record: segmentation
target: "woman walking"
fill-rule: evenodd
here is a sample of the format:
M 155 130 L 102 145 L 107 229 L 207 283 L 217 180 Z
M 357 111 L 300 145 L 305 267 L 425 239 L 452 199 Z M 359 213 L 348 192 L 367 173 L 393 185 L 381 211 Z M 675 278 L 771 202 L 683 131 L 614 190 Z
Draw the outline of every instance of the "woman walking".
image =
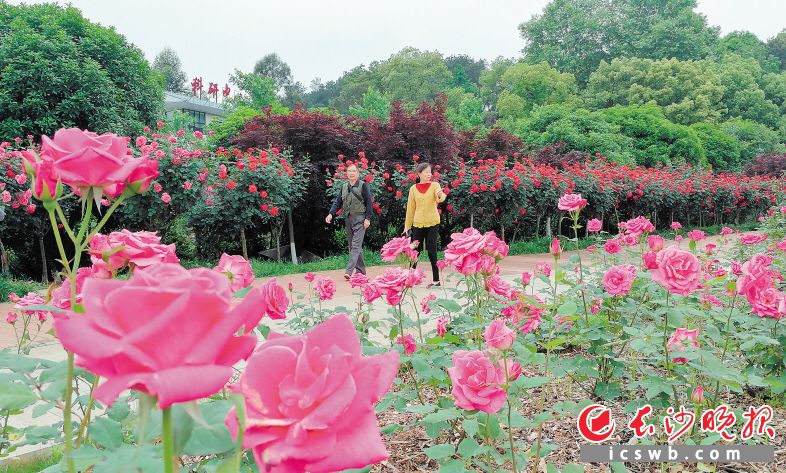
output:
M 432 176 L 431 165 L 427 163 L 420 163 L 416 168 L 419 182 L 410 188 L 408 197 L 404 233 L 408 234 L 411 228 L 411 239 L 418 242 L 418 249 L 426 248 L 432 268 L 433 282 L 426 287 L 440 286 L 439 268 L 437 266 L 437 244 L 440 216 L 437 209 L 437 205 L 446 199 L 446 195 L 438 182 L 431 182 Z

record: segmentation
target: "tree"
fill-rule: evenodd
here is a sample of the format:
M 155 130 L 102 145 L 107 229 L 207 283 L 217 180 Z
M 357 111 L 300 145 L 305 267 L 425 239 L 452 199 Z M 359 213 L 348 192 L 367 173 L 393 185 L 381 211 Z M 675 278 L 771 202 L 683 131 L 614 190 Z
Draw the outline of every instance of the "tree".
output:
M 719 77 L 724 88 L 723 102 L 727 109 L 725 118 L 737 117 L 748 120 L 752 120 L 766 125 L 770 128 L 775 128 L 779 126 L 780 113 L 776 105 L 767 99 L 765 92 L 758 86 L 762 76 L 761 68 L 756 60 L 751 58 L 744 58 L 735 54 L 730 54 L 723 57 L 720 62 L 710 63 L 710 69 L 714 70 Z
M 783 71 L 777 74 L 766 74 L 762 79 L 762 88 L 765 94 L 765 97 L 779 108 L 781 115 L 786 115 L 786 71 Z
M 108 131 L 132 135 L 141 132 L 144 126 L 155 121 L 163 112 L 163 85 L 140 51 L 112 29 L 90 23 L 76 8 L 58 6 L 51 4 L 15 6 L 2 2 L 0 6 L 0 112 L 0 137 L 52 134 L 60 127 L 77 127 L 98 132 Z
M 309 86 L 309 91 L 304 96 L 304 102 L 311 108 L 324 107 L 328 107 L 331 102 L 338 96 L 341 90 L 339 81 L 328 81 L 327 83 L 323 83 L 319 77 L 312 80 Z
M 638 0 L 554 0 L 545 7 L 543 13 L 520 25 L 520 33 L 525 42 L 523 51 L 526 61 L 535 63 L 544 61 L 563 72 L 572 72 L 582 85 L 600 63 L 618 57 L 635 57 L 653 59 L 674 58 L 686 60 L 704 58 L 711 52 L 718 35 L 718 29 L 707 26 L 705 17 L 694 12 L 696 0 L 656 0 L 643 2 Z
M 483 124 L 484 118 L 483 102 L 477 95 L 467 92 L 462 87 L 456 87 L 446 91 L 447 103 L 447 107 L 445 113 L 448 119 L 455 129 L 459 131 L 471 130 Z
M 167 46 L 155 57 L 153 64 L 153 69 L 164 77 L 165 85 L 165 90 L 172 92 L 179 92 L 181 93 L 186 91 L 186 82 L 187 78 L 186 74 L 182 69 L 181 62 L 176 52 L 171 48 Z
M 376 117 L 383 121 L 387 120 L 389 114 L 391 110 L 391 102 L 389 98 L 372 87 L 363 95 L 363 99 L 361 104 L 357 104 L 350 107 L 350 114 L 366 119 L 372 117 Z
M 493 61 L 488 69 L 483 71 L 480 76 L 479 82 L 480 86 L 480 96 L 483 101 L 485 108 L 494 112 L 498 99 L 499 95 L 503 89 L 501 81 L 502 77 L 507 70 L 514 64 L 514 60 L 505 58 L 500 56 Z
M 362 102 L 364 94 L 368 92 L 369 88 L 375 88 L 378 90 L 383 90 L 379 81 L 373 70 L 377 63 L 373 63 L 368 68 L 363 65 L 357 66 L 349 71 L 345 72 L 337 81 L 337 86 L 339 90 L 338 96 L 329 101 L 330 106 L 334 107 L 338 110 L 344 113 L 348 113 L 351 106 Z
M 543 62 L 536 64 L 521 63 L 514 65 L 507 69 L 500 79 L 502 89 L 497 102 L 497 112 L 500 117 L 517 119 L 528 113 L 536 106 L 569 102 L 577 105 L 578 99 L 577 94 L 578 90 L 574 76 L 569 73 L 562 73 Z
M 293 81 L 291 70 L 288 64 L 281 59 L 276 53 L 270 53 L 265 56 L 256 62 L 253 70 L 254 74 L 264 77 L 272 79 L 276 87 L 276 91 L 280 93 L 284 91 L 285 87 L 291 85 Z
M 464 89 L 469 92 L 476 92 L 479 86 L 480 76 L 482 72 L 486 70 L 486 63 L 484 59 L 476 60 L 465 54 L 453 55 L 445 58 L 445 64 L 453 75 L 453 85 Z
M 776 132 L 764 125 L 753 121 L 739 118 L 733 118 L 721 124 L 721 128 L 727 133 L 735 138 L 740 145 L 740 149 L 741 163 L 745 163 L 755 156 L 761 154 L 779 150 L 783 145 L 779 143 L 779 137 Z
M 452 75 L 446 66 L 441 54 L 435 51 L 420 51 L 414 48 L 408 47 L 395 54 L 375 68 L 374 72 L 379 79 L 382 91 L 389 94 L 393 101 L 402 101 L 408 106 L 413 108 L 422 102 L 434 100 L 439 93 L 449 88 L 452 79 Z
M 770 54 L 776 57 L 780 60 L 780 69 L 786 69 L 786 28 L 779 33 L 775 36 L 768 39 L 767 44 L 768 49 Z
M 305 102 L 305 98 L 306 90 L 301 82 L 298 81 L 287 85 L 284 88 L 284 92 L 282 100 L 282 103 L 287 106 L 292 107 L 298 104 Z
M 273 79 L 253 73 L 244 73 L 236 69 L 234 73 L 230 77 L 230 82 L 236 86 L 243 93 L 237 101 L 239 105 L 249 106 L 258 109 L 263 107 L 272 105 L 277 102 L 276 87 Z
M 667 117 L 672 121 L 683 124 L 689 124 L 704 121 L 717 121 L 726 111 L 722 102 L 724 90 L 719 75 L 702 62 L 671 59 L 654 61 L 649 59 L 629 58 L 617 58 L 608 63 L 603 61 L 596 70 L 591 74 L 584 93 L 584 99 L 591 108 L 599 109 L 620 105 L 642 105 L 652 102 L 662 107 Z
M 712 166 L 714 170 L 738 170 L 740 166 L 741 147 L 737 139 L 722 129 L 718 124 L 701 122 L 691 125 L 690 129 L 696 134 L 700 141 L 708 162 Z
M 753 33 L 746 31 L 734 31 L 721 38 L 717 47 L 719 57 L 729 54 L 735 54 L 742 57 L 751 58 L 758 62 L 763 72 L 777 72 L 780 67 L 780 61 L 778 57 L 771 55 L 766 44 L 762 41 Z

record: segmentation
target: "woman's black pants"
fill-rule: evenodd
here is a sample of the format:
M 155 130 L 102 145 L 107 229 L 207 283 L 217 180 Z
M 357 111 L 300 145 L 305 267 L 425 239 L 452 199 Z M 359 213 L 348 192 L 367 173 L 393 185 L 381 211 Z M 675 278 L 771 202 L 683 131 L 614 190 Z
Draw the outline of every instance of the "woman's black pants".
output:
M 412 241 L 418 241 L 419 243 L 416 249 L 422 254 L 424 247 L 427 250 L 432 269 L 433 282 L 439 282 L 439 269 L 437 266 L 437 245 L 439 224 L 428 227 L 412 227 Z M 416 267 L 417 263 L 412 267 Z

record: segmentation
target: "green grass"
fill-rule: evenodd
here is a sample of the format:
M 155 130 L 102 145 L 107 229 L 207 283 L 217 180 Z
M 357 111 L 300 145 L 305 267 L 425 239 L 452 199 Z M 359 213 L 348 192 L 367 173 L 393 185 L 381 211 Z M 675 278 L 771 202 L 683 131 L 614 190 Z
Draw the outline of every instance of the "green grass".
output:
M 21 297 L 28 293 L 45 289 L 48 286 L 39 282 L 27 280 L 16 279 L 6 275 L 0 275 L 0 302 L 6 302 L 10 293 L 15 293 Z
M 57 447 L 51 450 L 46 450 L 39 455 L 36 455 L 31 458 L 23 460 L 17 459 L 6 460 L 0 464 L 0 473 L 37 473 L 59 462 L 62 456 L 62 452 L 61 448 Z

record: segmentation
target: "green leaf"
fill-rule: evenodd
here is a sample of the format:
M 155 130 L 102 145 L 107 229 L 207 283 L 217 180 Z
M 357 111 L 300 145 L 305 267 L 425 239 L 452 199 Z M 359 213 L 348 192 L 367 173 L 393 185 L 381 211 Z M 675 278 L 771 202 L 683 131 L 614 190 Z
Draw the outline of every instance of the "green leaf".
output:
M 437 460 L 453 455 L 455 452 L 455 446 L 448 444 L 439 444 L 424 449 L 423 451 L 428 457 L 432 459 Z
M 45 403 L 34 406 L 32 412 L 32 417 L 37 418 L 43 415 L 55 406 L 53 403 Z
M 221 400 L 204 403 L 199 405 L 201 415 L 206 425 L 202 425 L 198 422 L 196 422 L 190 436 L 183 449 L 183 453 L 190 455 L 206 455 L 219 454 L 231 450 L 234 444 L 228 429 L 224 423 L 224 420 L 232 405 L 231 401 L 225 401 Z
M 545 344 L 545 347 L 552 350 L 560 345 L 566 341 L 567 341 L 567 339 L 563 337 L 561 337 L 556 339 L 549 342 L 549 343 Z
M 386 426 L 385 426 L 380 429 L 383 434 L 388 435 L 401 431 L 404 427 L 402 425 L 396 424 L 391 424 Z
M 179 456 L 192 433 L 194 425 L 194 420 L 191 416 L 181 404 L 177 404 L 172 407 L 172 416 L 174 447 L 175 455 Z
M 37 398 L 33 390 L 29 387 L 20 383 L 4 383 L 0 385 L 0 409 L 6 410 L 23 409 L 35 403 Z
M 127 418 L 130 413 L 130 409 L 126 401 L 126 397 L 115 401 L 114 403 L 106 412 L 109 418 L 117 422 L 121 422 Z
M 106 417 L 99 417 L 93 422 L 91 424 L 88 429 L 91 437 L 97 443 L 105 448 L 115 450 L 119 448 L 122 444 L 122 432 L 120 424 Z
M 458 453 L 465 459 L 470 459 L 477 450 L 479 446 L 478 442 L 471 437 L 468 437 L 461 441 L 458 447 Z
M 467 471 L 464 466 L 463 462 L 459 460 L 454 459 L 446 462 L 440 466 L 439 473 L 463 473 Z
M 557 310 L 557 314 L 563 316 L 575 315 L 578 311 L 578 307 L 576 303 L 570 300 L 561 305 Z
M 565 464 L 562 469 L 562 473 L 584 473 L 585 469 L 584 466 L 583 466 L 576 464 Z
M 544 385 L 549 382 L 550 378 L 540 376 L 542 377 L 537 377 L 519 378 L 516 384 L 525 389 L 538 387 Z
M 629 471 L 622 462 L 614 462 L 610 463 L 611 468 L 614 473 L 630 473 L 630 469 Z
M 409 412 L 421 414 L 425 414 L 433 412 L 437 409 L 437 406 L 432 404 L 428 404 L 424 405 L 418 405 L 408 406 L 406 409 L 407 412 Z
M 428 415 L 423 419 L 423 423 L 437 423 L 455 419 L 461 417 L 461 413 L 457 409 L 453 408 L 446 409 L 441 409 L 438 411 Z
M 477 434 L 479 427 L 478 421 L 475 419 L 464 419 L 462 422 L 462 427 L 469 437 L 473 437 Z
M 453 313 L 457 313 L 461 312 L 461 307 L 458 303 L 451 299 L 438 299 L 433 303 L 443 308 L 447 311 Z

